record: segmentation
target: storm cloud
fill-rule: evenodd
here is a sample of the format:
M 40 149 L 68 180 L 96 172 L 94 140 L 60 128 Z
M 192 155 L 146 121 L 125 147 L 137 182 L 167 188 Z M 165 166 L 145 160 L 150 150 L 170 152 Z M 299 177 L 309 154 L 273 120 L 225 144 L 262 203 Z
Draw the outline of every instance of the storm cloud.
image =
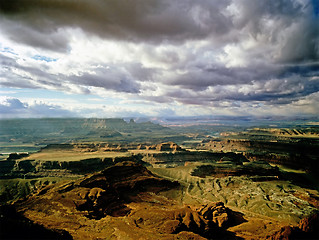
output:
M 313 106 L 319 90 L 319 17 L 317 0 L 227 0 L 223 1 L 215 0 L 192 1 L 188 0 L 138 0 L 134 1 L 118 0 L 13 0 L 0 2 L 0 64 L 0 84 L 5 87 L 54 90 L 72 94 L 105 95 L 112 94 L 120 99 L 144 102 L 145 106 L 151 103 L 166 104 L 164 112 L 171 112 L 169 104 L 197 106 L 209 109 L 213 112 L 215 108 L 239 108 L 245 106 L 244 111 L 255 106 L 278 106 L 293 107 L 302 102 L 308 105 L 308 109 L 316 110 Z
M 80 27 L 86 32 L 113 39 L 121 39 L 129 41 L 139 41 L 144 40 L 157 43 L 165 40 L 169 37 L 172 41 L 184 41 L 187 39 L 196 39 L 205 37 L 213 33 L 220 34 L 226 34 L 231 28 L 232 23 L 229 18 L 220 13 L 224 9 L 229 1 L 203 1 L 195 4 L 189 0 L 177 0 L 173 1 L 165 0 L 161 1 L 149 0 L 125 1 L 127 0 L 67 0 L 63 1 L 53 0 L 14 0 L 12 1 L 1 1 L 0 8 L 7 18 L 16 21 L 23 25 L 41 33 L 52 34 L 58 32 L 58 28 L 69 27 Z M 10 34 L 14 35 L 14 32 L 7 29 Z M 23 34 L 21 41 L 26 37 Z

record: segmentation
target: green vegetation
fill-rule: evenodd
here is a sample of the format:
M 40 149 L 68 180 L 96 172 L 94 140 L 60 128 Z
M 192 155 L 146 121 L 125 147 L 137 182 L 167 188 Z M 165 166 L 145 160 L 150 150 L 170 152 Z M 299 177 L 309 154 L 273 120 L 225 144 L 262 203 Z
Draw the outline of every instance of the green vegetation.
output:
M 38 190 L 45 186 L 62 181 L 72 180 L 76 177 L 72 176 L 70 177 L 66 177 L 62 178 L 56 177 L 48 177 L 29 179 L 22 179 L 18 178 L 12 179 L 0 179 L 0 205 L 5 203 L 9 203 L 16 200 L 20 198 L 22 198 L 33 192 Z
M 0 153 L 21 152 L 34 152 L 49 144 L 56 144 L 78 142 L 151 142 L 161 142 L 171 140 L 185 140 L 186 138 L 168 128 L 150 122 L 136 123 L 133 121 L 127 122 L 122 119 L 71 119 L 67 118 L 65 119 L 12 119 L 0 120 Z

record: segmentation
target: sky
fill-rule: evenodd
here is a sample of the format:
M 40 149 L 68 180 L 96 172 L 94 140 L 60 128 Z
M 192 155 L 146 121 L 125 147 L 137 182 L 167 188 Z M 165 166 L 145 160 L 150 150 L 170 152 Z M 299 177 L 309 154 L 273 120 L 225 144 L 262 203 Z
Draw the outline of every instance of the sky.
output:
M 199 116 L 304 116 L 319 117 L 319 0 L 141 0 L 0 0 L 0 118 L 67 117 L 176 117 Z

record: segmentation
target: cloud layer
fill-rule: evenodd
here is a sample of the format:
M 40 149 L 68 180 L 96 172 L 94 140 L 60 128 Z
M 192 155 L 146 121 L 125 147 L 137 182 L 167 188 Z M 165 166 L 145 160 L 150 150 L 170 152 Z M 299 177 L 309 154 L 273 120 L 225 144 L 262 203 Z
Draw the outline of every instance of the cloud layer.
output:
M 59 106 L 53 105 L 46 105 L 48 104 L 34 102 L 33 104 L 22 103 L 19 99 L 15 98 L 2 97 L 0 100 L 0 118 L 12 118 L 13 116 L 16 118 L 24 118 L 59 117 L 73 117 L 77 115 L 67 110 L 63 109 Z
M 257 109 L 259 114 L 271 114 L 279 109 L 287 109 L 296 113 L 319 114 L 316 102 L 319 89 L 319 29 L 318 0 L 300 0 L 227 0 L 223 1 L 215 0 L 192 1 L 188 0 L 139 0 L 135 1 L 115 0 L 13 0 L 15 1 L 0 1 L 0 63 L 2 67 L 0 71 L 0 83 L 3 87 L 53 90 L 73 94 L 86 94 L 104 97 L 112 96 L 129 104 L 138 102 L 146 108 L 150 108 L 154 105 L 162 104 L 164 110 L 157 110 L 163 114 L 178 114 L 178 107 L 186 106 L 190 109 L 204 109 L 198 112 L 208 114 L 220 113 L 231 114 L 240 114 Z M 302 103 L 303 108 L 296 107 Z M 194 110 L 193 115 L 199 114 Z M 192 115 L 191 110 L 187 114 Z

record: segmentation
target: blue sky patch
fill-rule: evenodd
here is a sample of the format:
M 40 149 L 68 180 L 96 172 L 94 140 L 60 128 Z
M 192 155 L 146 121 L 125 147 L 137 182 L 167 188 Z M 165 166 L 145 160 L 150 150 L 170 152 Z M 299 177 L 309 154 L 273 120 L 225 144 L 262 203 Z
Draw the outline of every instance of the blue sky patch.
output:
M 313 13 L 316 18 L 318 18 L 319 16 L 319 0 L 312 0 L 313 9 Z
M 19 54 L 15 53 L 13 49 L 8 47 L 2 47 L 1 43 L 0 46 L 0 52 L 9 53 L 14 55 L 18 55 Z
M 31 58 L 33 59 L 41 61 L 52 62 L 58 61 L 57 60 L 57 59 L 44 56 L 38 55 L 36 55 Z

